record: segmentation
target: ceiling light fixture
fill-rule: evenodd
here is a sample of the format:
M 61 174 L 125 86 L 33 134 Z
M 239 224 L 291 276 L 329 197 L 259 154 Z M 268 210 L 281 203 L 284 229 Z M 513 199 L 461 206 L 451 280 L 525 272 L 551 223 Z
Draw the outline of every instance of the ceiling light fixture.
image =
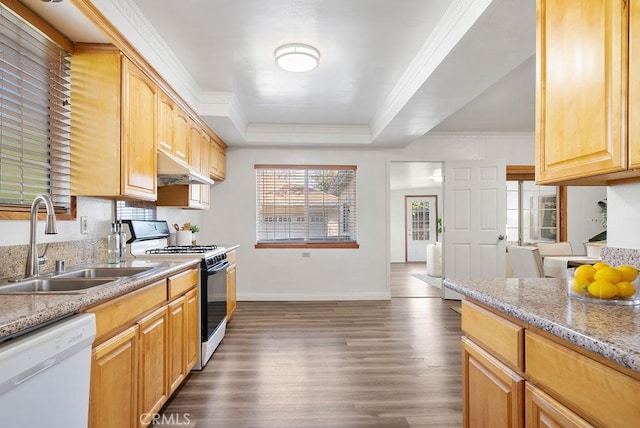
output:
M 284 70 L 292 72 L 306 72 L 312 70 L 317 67 L 319 63 L 320 53 L 317 49 L 309 45 L 292 43 L 278 47 L 274 52 L 276 64 Z

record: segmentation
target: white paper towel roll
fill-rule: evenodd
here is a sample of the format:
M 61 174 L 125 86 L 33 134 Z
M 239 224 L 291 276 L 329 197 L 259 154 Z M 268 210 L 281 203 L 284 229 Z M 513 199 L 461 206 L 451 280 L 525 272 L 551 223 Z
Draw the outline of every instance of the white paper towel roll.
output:
M 441 260 L 442 248 L 440 244 L 436 243 L 434 244 L 427 244 L 426 266 L 428 275 L 436 277 L 441 277 Z

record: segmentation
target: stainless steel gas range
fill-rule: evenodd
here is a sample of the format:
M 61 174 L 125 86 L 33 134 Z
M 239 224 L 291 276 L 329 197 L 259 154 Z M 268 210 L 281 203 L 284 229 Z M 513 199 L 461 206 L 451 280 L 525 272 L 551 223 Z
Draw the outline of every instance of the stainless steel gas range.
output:
M 200 332 L 201 344 L 198 361 L 195 366 L 194 370 L 201 370 L 207 363 L 216 349 L 223 339 L 226 331 L 226 312 L 227 302 L 226 271 L 229 264 L 226 258 L 226 248 L 213 245 L 183 246 L 167 246 L 167 238 L 171 235 L 167 221 L 154 221 L 126 220 L 122 222 L 128 225 L 129 231 L 127 246 L 130 256 L 142 259 L 200 259 L 200 312 Z

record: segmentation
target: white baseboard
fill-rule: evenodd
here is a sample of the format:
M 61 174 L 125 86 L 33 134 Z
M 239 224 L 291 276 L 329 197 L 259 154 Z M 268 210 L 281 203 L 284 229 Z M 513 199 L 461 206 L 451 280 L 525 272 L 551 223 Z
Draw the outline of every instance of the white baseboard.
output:
M 307 293 L 305 294 L 273 294 L 269 293 L 263 294 L 259 293 L 239 294 L 237 296 L 237 301 L 346 301 L 369 300 L 388 300 L 392 297 L 389 292 L 385 292 L 381 293 L 344 294 L 334 294 L 312 295 Z

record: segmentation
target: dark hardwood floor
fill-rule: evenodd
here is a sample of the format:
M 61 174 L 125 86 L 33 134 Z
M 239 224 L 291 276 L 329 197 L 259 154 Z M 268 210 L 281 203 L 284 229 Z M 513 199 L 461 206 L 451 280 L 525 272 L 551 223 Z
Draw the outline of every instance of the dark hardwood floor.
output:
M 225 338 L 203 371 L 193 373 L 162 410 L 165 421 L 179 421 L 182 425 L 162 425 L 200 428 L 267 427 L 456 427 L 462 426 L 460 315 L 450 308 L 459 306 L 459 302 L 448 302 L 436 297 L 394 297 L 388 301 L 293 302 L 239 302 L 237 310 L 228 327 Z M 400 284 L 414 265 L 392 266 L 392 288 L 397 290 L 409 286 Z M 428 287 L 419 280 L 415 287 Z

